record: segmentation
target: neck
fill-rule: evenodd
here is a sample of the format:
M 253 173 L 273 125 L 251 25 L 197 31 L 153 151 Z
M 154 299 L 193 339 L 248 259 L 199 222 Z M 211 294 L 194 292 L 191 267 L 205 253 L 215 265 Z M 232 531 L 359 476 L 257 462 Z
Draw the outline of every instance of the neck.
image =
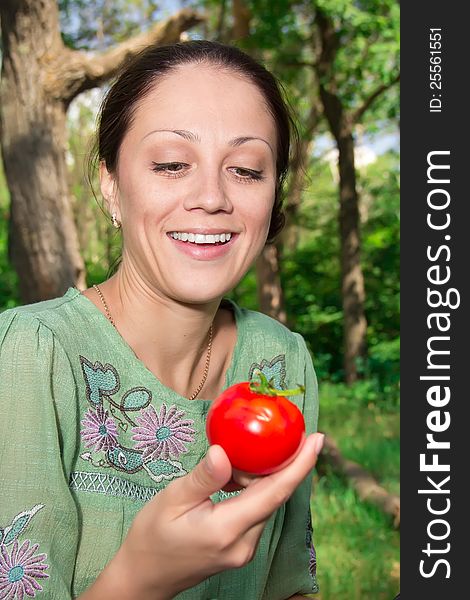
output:
M 221 299 L 205 304 L 185 304 L 167 298 L 127 273 L 125 269 L 120 269 L 112 278 L 100 286 L 106 300 L 117 329 L 139 358 L 158 378 L 164 384 L 186 397 L 190 396 L 201 382 L 207 355 L 210 325 L 214 322 Z M 213 327 L 214 333 L 218 324 L 214 323 Z

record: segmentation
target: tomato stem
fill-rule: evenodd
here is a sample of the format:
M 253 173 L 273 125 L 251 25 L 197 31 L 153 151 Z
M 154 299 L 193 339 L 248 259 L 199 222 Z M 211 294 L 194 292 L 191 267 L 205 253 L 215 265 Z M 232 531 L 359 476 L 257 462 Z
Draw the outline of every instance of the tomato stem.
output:
M 271 396 L 281 396 L 285 397 L 299 394 L 304 393 L 305 387 L 301 385 L 295 389 L 287 390 L 281 390 L 273 387 L 272 382 L 273 380 L 268 381 L 267 377 L 260 370 L 257 374 L 260 381 L 250 381 L 249 387 L 252 392 L 266 395 Z

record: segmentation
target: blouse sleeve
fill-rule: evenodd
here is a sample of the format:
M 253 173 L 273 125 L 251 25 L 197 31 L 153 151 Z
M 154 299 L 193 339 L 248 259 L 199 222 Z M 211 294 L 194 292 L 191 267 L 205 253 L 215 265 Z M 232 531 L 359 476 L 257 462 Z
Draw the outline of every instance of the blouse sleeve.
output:
M 68 474 L 72 451 L 64 448 L 63 431 L 76 440 L 75 387 L 71 366 L 63 349 L 50 330 L 31 313 L 23 309 L 13 309 L 0 314 L 0 571 L 0 598 L 42 597 L 53 600 L 66 600 L 71 598 L 72 579 L 77 548 L 79 515 L 68 485 Z
M 279 541 L 272 562 L 263 600 L 285 600 L 295 594 L 311 594 L 319 591 L 316 578 L 316 556 L 313 544 L 313 533 L 310 506 L 312 479 L 312 473 L 299 486 L 286 504 L 284 521 Z M 304 383 L 305 389 L 303 411 L 307 435 L 317 431 L 319 406 L 318 397 L 318 384 L 311 357 L 304 340 L 299 334 L 295 334 L 299 347 L 300 356 L 299 367 L 299 379 L 294 383 Z

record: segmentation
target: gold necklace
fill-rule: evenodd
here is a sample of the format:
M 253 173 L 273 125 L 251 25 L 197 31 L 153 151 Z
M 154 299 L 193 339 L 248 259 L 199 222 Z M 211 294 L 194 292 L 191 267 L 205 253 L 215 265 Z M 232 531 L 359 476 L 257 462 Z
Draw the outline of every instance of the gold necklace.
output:
M 209 330 L 209 341 L 207 351 L 206 358 L 203 375 L 202 379 L 197 388 L 189 398 L 189 400 L 195 399 L 201 390 L 205 383 L 208 375 L 211 354 L 213 331 L 213 324 L 211 323 Z M 98 285 L 94 284 L 93 287 L 99 296 L 104 308 L 106 315 L 108 319 L 116 330 L 116 325 L 103 294 Z

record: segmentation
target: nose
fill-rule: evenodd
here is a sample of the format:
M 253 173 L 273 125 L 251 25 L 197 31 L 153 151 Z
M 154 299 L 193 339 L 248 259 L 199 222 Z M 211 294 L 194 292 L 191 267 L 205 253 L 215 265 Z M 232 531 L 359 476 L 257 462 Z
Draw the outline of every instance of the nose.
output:
M 187 211 L 199 208 L 209 213 L 215 213 L 221 211 L 230 213 L 233 209 L 232 203 L 229 197 L 227 188 L 224 184 L 223 179 L 223 174 L 217 169 L 213 167 L 203 170 L 202 168 L 197 182 L 192 190 L 188 193 L 184 202 L 184 207 Z

